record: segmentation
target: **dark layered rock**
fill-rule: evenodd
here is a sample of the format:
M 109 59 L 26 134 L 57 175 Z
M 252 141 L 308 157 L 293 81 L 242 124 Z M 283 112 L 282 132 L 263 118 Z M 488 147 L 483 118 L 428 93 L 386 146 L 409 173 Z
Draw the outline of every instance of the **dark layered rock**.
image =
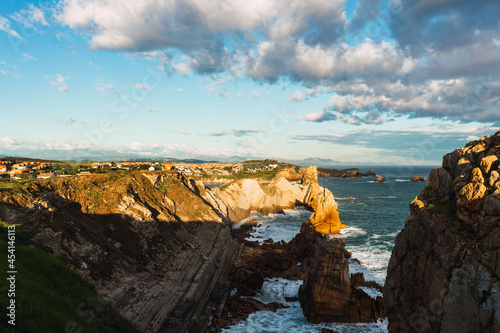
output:
M 500 131 L 493 136 L 484 137 L 443 157 L 443 168 L 431 170 L 428 184 L 410 205 L 411 214 L 405 223 L 405 227 L 397 237 L 390 261 L 384 292 L 388 315 L 390 332 L 500 332 L 500 260 L 500 187 L 498 163 L 500 156 Z
M 299 300 L 305 317 L 310 321 L 315 323 L 324 322 L 372 322 L 385 317 L 385 312 L 381 297 L 374 299 L 361 290 L 352 285 L 349 275 L 349 268 L 344 248 L 345 241 L 338 238 L 332 238 L 319 234 L 309 223 L 303 223 L 300 234 L 296 236 L 295 242 L 299 256 L 305 257 L 310 268 L 299 291 Z

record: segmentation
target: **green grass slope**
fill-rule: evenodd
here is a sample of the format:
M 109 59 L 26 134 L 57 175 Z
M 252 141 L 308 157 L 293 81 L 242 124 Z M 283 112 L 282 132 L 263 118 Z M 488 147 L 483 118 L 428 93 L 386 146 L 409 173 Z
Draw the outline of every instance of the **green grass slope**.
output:
M 7 243 L 3 238 L 0 242 L 0 305 L 2 316 L 0 323 L 0 332 L 52 333 L 69 332 L 137 332 L 137 330 L 99 297 L 93 285 L 69 268 L 58 258 L 52 256 L 40 250 L 26 246 L 16 245 L 16 260 L 15 264 L 17 272 L 16 277 L 16 326 L 8 325 L 7 308 L 9 301 L 8 295 L 9 285 L 7 279 Z M 2 232 L 1 236 L 5 236 L 5 227 Z

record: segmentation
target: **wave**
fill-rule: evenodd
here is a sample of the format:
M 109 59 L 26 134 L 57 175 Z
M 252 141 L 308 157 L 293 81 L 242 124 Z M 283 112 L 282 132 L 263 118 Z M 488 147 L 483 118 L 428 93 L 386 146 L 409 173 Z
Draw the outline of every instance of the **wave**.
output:
M 395 179 L 396 182 L 410 182 L 410 180 L 407 180 Z

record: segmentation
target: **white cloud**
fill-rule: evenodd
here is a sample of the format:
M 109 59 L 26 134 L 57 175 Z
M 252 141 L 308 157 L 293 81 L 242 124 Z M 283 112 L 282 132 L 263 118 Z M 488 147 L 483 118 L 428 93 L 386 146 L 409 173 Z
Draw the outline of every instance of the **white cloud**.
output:
M 101 92 L 101 96 L 105 96 L 106 94 L 106 92 L 111 91 L 115 89 L 114 85 L 111 83 L 106 84 L 102 78 L 101 77 L 97 77 L 96 80 L 96 86 L 93 88 L 97 91 L 99 91 Z
M 76 120 L 76 118 L 72 117 L 68 117 L 66 123 L 68 125 L 72 125 Z
M 293 94 L 288 100 L 288 101 L 301 102 L 305 99 L 305 97 L 300 89 L 297 89 Z
M 183 75 L 187 75 L 191 74 L 191 71 L 189 67 L 186 63 L 178 63 L 180 64 L 173 65 L 172 68 L 180 74 Z
M 155 108 L 151 108 L 150 112 L 153 113 L 160 113 L 161 111 L 159 109 Z
M 10 16 L 14 19 L 14 20 L 28 28 L 32 28 L 36 23 L 46 26 L 48 25 L 45 16 L 45 12 L 40 8 L 30 3 L 28 9 L 24 9 Z
M 7 18 L 3 17 L 0 14 L 0 30 L 5 32 L 11 35 L 22 39 L 22 38 L 17 32 L 12 29 L 11 28 L 11 24 L 9 20 Z
M 39 60 L 37 59 L 31 55 L 27 53 L 23 53 L 21 57 L 21 60 L 26 61 L 33 61 L 35 62 Z
M 54 86 L 61 92 L 69 92 L 69 88 L 66 81 L 70 77 L 65 77 L 62 75 L 58 73 L 55 77 L 51 77 L 46 75 L 43 77 L 48 80 L 49 80 L 50 85 Z
M 257 99 L 259 99 L 261 96 L 258 90 L 254 89 L 252 93 L 252 96 Z
M 9 77 L 15 79 L 19 79 L 20 77 L 20 75 L 19 74 L 15 72 L 10 72 L 12 71 L 2 69 L 1 71 L 0 69 L 0 74 L 1 72 L 4 76 Z
M 141 83 L 136 83 L 135 86 L 136 89 L 140 89 L 148 91 L 152 90 L 151 89 L 151 87 L 149 85 Z
M 180 93 L 185 92 L 185 89 L 181 88 L 178 88 L 174 89 L 178 92 L 182 92 Z

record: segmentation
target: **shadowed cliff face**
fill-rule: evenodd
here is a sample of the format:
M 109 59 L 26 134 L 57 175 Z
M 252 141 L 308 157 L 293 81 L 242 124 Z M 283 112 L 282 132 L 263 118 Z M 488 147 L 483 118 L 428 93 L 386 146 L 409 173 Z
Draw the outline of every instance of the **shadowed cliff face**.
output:
M 500 131 L 493 136 L 472 142 L 443 157 L 443 168 L 431 170 L 428 185 L 410 205 L 411 214 L 402 231 L 397 237 L 390 262 L 384 292 L 388 315 L 390 332 L 500 332 L 500 215 L 500 176 L 499 172 L 500 146 Z

